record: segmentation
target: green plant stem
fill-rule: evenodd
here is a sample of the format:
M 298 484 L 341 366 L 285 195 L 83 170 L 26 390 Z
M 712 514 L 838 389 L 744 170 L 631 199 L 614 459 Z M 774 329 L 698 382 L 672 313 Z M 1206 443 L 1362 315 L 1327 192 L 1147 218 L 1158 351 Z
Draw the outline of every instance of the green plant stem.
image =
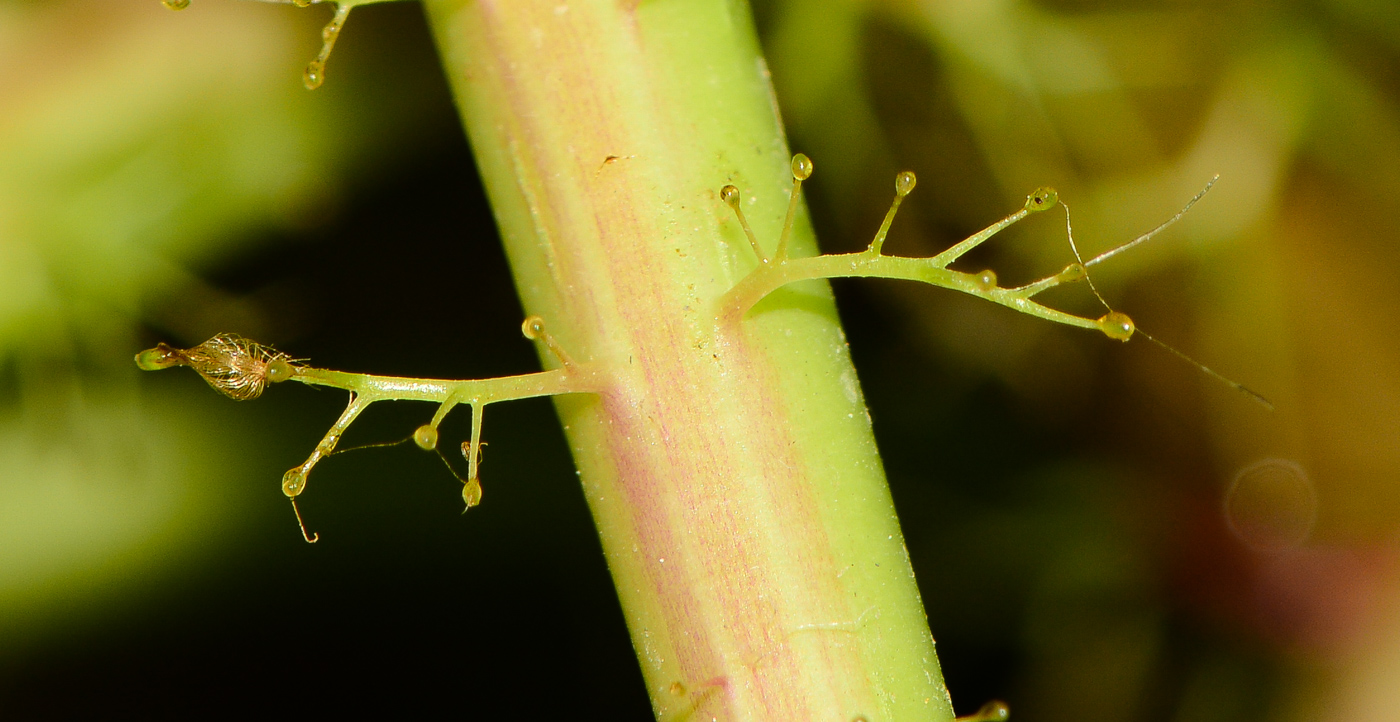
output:
M 305 492 L 310 472 L 324 458 L 334 452 L 344 431 L 372 404 L 381 401 L 428 401 L 440 403 L 427 428 L 433 429 L 433 441 L 427 446 L 436 448 L 436 429 L 448 413 L 459 405 L 470 405 L 472 414 L 471 440 L 467 448 L 468 471 L 467 484 L 477 479 L 483 409 L 490 403 L 575 393 L 592 393 L 599 387 L 597 370 L 588 365 L 572 365 L 566 368 L 515 376 L 473 380 L 450 380 L 379 376 L 300 366 L 296 366 L 288 379 L 311 385 L 327 386 L 348 391 L 350 396 L 346 409 L 323 437 L 306 461 L 288 471 L 283 480 L 283 492 L 292 499 Z M 463 494 L 468 506 L 474 506 L 480 498 L 480 483 Z
M 816 280 L 780 288 L 747 318 L 723 320 L 716 312 L 721 298 L 756 265 L 753 252 L 717 191 L 728 182 L 744 189 L 743 205 L 759 237 L 776 242 L 790 192 L 789 155 L 746 4 L 719 0 L 494 0 L 426 0 L 428 14 L 488 191 L 526 310 L 544 317 L 572 358 L 600 368 L 600 392 L 556 399 L 658 719 L 949 720 L 952 711 L 853 369 L 827 285 Z M 811 256 L 816 248 L 804 211 L 789 242 L 793 257 Z M 541 682 L 556 673 L 542 657 Z
M 989 286 L 979 274 L 969 274 L 940 267 L 934 264 L 935 259 L 884 256 L 863 252 L 859 253 L 820 256 L 794 260 L 764 268 L 744 279 L 721 302 L 722 313 L 727 317 L 736 317 L 773 291 L 785 285 L 806 279 L 852 277 L 862 277 L 911 280 L 967 293 L 1045 320 L 1091 330 L 1101 330 L 1101 320 L 1077 316 L 1036 303 L 1029 297 L 1060 283 L 1056 275 L 1024 287 L 1008 288 Z
M 304 384 L 326 386 L 347 390 L 367 404 L 382 400 L 409 400 L 438 402 L 449 406 L 460 404 L 481 404 L 587 391 L 591 387 L 585 382 L 592 369 L 569 371 L 561 369 L 517 376 L 470 380 L 452 380 L 378 376 L 307 367 L 298 368 L 293 379 Z

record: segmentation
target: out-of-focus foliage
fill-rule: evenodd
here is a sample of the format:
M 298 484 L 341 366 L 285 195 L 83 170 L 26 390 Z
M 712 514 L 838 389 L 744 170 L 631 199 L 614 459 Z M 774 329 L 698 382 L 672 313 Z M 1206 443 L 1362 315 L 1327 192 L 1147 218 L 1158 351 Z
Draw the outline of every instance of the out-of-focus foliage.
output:
M 1388 210 L 1400 188 L 1400 7 L 1385 0 L 1280 3 L 889 0 L 776 0 L 758 5 L 771 67 L 794 146 L 812 156 L 818 167 L 808 196 L 828 247 L 861 248 L 887 202 L 895 170 L 913 168 L 920 178 L 887 248 L 927 256 L 1016 207 L 1032 188 L 1051 183 L 1074 211 L 1075 238 L 1087 255 L 1124 243 L 1170 216 L 1217 172 L 1222 180 L 1184 220 L 1151 242 L 1093 269 L 1100 290 L 1148 332 L 1266 395 L 1279 405 L 1271 414 L 1140 338 L 1121 348 L 948 294 L 886 284 L 846 291 L 900 318 L 889 343 L 847 327 L 862 372 L 955 700 L 973 709 L 968 692 L 1010 697 L 1017 718 L 1119 720 L 1400 719 L 1400 610 L 1400 326 L 1400 220 Z M 993 267 L 1009 285 L 1053 272 L 1071 260 L 1063 223 L 1042 217 L 995 244 L 964 268 Z M 919 467 L 929 457 L 964 457 L 963 478 L 931 478 Z M 963 652 L 999 671 L 995 682 L 958 669 Z M 1094 308 L 1083 288 L 1057 297 L 1065 305 Z
M 304 458 L 343 407 L 345 395 L 285 383 L 254 402 L 232 403 L 189 372 L 139 373 L 132 355 L 162 340 L 186 348 L 222 331 L 239 333 L 327 366 L 379 373 L 463 378 L 530 372 L 538 363 L 518 328 L 522 314 L 418 3 L 383 3 L 355 10 L 314 93 L 302 88 L 302 70 L 316 54 L 332 8 L 222 0 L 197 0 L 178 13 L 153 0 L 0 1 L 0 719 L 228 716 L 315 716 L 447 706 L 458 710 L 549 709 L 649 716 L 649 706 L 607 572 L 554 415 L 544 400 L 491 409 L 484 473 L 489 512 L 462 516 L 460 482 L 415 447 L 361 451 L 327 460 L 300 509 L 322 542 L 305 545 L 280 486 L 281 473 Z M 403 438 L 432 413 L 425 405 L 367 412 L 341 447 Z M 442 433 L 464 439 L 466 419 L 448 418 Z
M 290 326 L 266 311 L 275 304 L 220 290 L 202 281 L 200 273 L 273 229 L 305 227 L 332 210 L 345 174 L 368 157 L 370 134 L 395 134 L 416 111 L 411 102 L 373 111 L 374 87 L 347 88 L 311 100 L 287 67 L 297 67 L 316 37 L 318 18 L 255 5 L 215 2 L 197 12 L 172 14 L 157 2 L 74 1 L 0 4 L 0 650 L 13 648 L 70 609 L 112 604 L 112 596 L 180 559 L 198 560 L 242 522 L 245 459 L 231 459 L 227 449 L 247 442 L 251 430 L 234 422 L 218 430 L 197 420 L 228 414 L 203 400 L 137 395 L 132 354 L 142 342 L 137 330 L 143 323 L 178 341 L 196 341 L 223 329 L 284 337 Z

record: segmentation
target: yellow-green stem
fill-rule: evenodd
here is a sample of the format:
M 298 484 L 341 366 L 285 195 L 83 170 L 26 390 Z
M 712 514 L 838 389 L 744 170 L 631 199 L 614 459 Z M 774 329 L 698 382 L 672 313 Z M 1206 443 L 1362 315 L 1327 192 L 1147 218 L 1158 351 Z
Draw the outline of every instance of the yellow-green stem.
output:
M 601 369 L 600 393 L 560 397 L 558 405 L 657 715 L 663 720 L 948 720 L 953 716 L 859 389 L 827 285 L 818 280 L 776 290 L 744 319 L 718 320 L 719 300 L 759 262 L 718 191 L 727 183 L 742 188 L 741 205 L 772 256 L 791 191 L 790 158 L 746 4 L 719 0 L 426 0 L 428 14 L 492 202 L 526 310 L 544 317 L 575 360 Z M 801 212 L 787 250 L 796 259 L 815 253 L 810 226 Z M 542 658 L 541 683 L 554 674 Z

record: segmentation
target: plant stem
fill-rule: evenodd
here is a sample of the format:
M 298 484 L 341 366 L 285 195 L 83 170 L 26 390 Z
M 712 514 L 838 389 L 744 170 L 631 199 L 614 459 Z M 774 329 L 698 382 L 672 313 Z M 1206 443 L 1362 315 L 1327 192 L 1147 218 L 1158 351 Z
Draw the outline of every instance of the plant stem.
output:
M 826 282 L 805 281 L 776 290 L 744 318 L 720 318 L 720 299 L 758 263 L 718 189 L 729 182 L 743 189 L 742 203 L 759 238 L 775 243 L 788 205 L 790 158 L 746 4 L 721 0 L 426 0 L 428 14 L 491 200 L 526 310 L 543 317 L 571 357 L 600 369 L 600 392 L 556 399 L 658 719 L 949 720 L 951 708 L 853 368 Z M 813 255 L 816 245 L 803 211 L 788 246 L 794 258 Z
M 1103 324 L 1100 319 L 1081 317 L 1036 303 L 1029 298 L 1042 290 L 1060 284 L 1060 273 L 1024 287 L 1014 288 L 997 288 L 993 276 L 990 285 L 982 275 L 965 273 L 942 268 L 931 263 L 931 259 L 876 255 L 868 252 L 801 258 L 752 273 L 723 298 L 722 312 L 728 317 L 738 316 L 775 289 L 804 279 L 858 277 L 911 280 L 967 293 L 1045 320 L 1091 330 L 1100 330 Z

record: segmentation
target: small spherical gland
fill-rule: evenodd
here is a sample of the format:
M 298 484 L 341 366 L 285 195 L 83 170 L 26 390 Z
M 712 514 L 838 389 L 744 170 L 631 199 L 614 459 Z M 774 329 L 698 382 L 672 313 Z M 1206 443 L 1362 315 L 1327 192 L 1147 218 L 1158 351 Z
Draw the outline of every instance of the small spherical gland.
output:
M 413 434 L 413 441 L 421 449 L 430 451 L 436 448 L 439 438 L 439 434 L 436 428 L 426 424 L 417 428 Z
M 483 492 L 482 488 L 478 480 L 472 479 L 465 484 L 462 494 L 465 504 L 468 509 L 472 508 L 480 504 L 482 498 Z
M 984 704 L 972 718 L 981 722 L 1003 722 L 1010 719 L 1010 711 L 1008 706 L 1003 702 L 994 700 Z
M 306 479 L 299 466 L 285 472 L 282 482 L 282 487 L 284 494 L 288 497 L 294 497 L 300 494 L 304 489 Z
M 1036 212 L 1046 210 L 1054 206 L 1058 200 L 1058 195 L 1054 188 L 1043 187 L 1035 190 L 1027 199 L 1025 206 L 1025 210 L 1032 212 Z
M 997 288 L 997 277 L 994 271 L 989 269 L 983 271 L 976 276 L 976 282 L 978 287 L 981 291 L 986 292 Z
M 1113 311 L 1098 319 L 1100 330 L 1109 338 L 1125 342 L 1129 340 L 1135 331 L 1135 326 L 1131 318 L 1121 312 Z
M 917 181 L 915 174 L 911 171 L 905 171 L 898 174 L 895 181 L 895 187 L 897 195 L 901 197 L 907 196 L 915 188 Z
M 322 62 L 313 60 L 307 66 L 303 75 L 303 83 L 305 88 L 309 90 L 314 90 L 320 87 L 324 80 L 324 65 Z
M 1060 281 L 1065 283 L 1078 281 L 1084 278 L 1088 273 L 1082 264 L 1076 262 L 1068 265 L 1059 275 Z
M 284 359 L 276 359 L 269 363 L 267 367 L 266 376 L 268 381 L 274 383 L 280 383 L 291 379 L 294 374 L 294 370 L 290 363 Z
M 722 201 L 731 206 L 737 206 L 740 200 L 740 193 L 738 188 L 733 185 L 725 185 L 720 191 L 720 196 Z
M 136 365 L 142 370 L 147 371 L 161 370 L 176 365 L 180 359 L 166 344 L 161 344 L 155 348 L 144 350 L 135 356 Z
M 808 157 L 802 153 L 798 153 L 793 156 L 791 164 L 792 174 L 795 179 L 804 181 L 810 177 L 814 170 L 814 166 Z
M 523 335 L 530 340 L 537 340 L 543 332 L 544 326 L 543 319 L 539 316 L 533 315 L 526 318 L 522 324 L 521 330 Z

